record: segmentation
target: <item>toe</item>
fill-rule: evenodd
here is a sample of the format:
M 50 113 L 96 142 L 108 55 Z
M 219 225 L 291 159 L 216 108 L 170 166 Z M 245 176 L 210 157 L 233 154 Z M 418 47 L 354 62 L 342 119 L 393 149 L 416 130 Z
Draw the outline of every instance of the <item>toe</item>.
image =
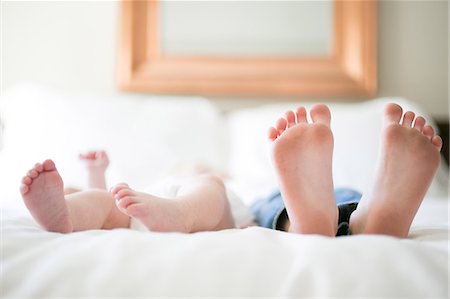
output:
M 414 112 L 408 111 L 404 114 L 402 124 L 405 127 L 412 127 L 413 119 L 414 121 L 415 116 Z
M 38 177 L 39 173 L 34 169 L 30 170 L 27 174 L 27 176 L 31 177 L 33 179 Z
M 28 176 L 24 176 L 26 177 L 23 177 L 22 182 L 22 184 L 30 185 L 32 182 L 32 178 Z
M 43 165 L 40 163 L 36 163 L 34 167 L 34 169 L 40 173 L 43 171 Z
M 384 118 L 385 124 L 395 123 L 399 123 L 403 112 L 402 107 L 394 103 L 390 103 L 386 105 L 384 112 Z
M 414 124 L 414 128 L 418 130 L 420 132 L 422 132 L 424 126 L 426 122 L 426 120 L 421 116 L 420 116 L 416 118 Z
M 128 184 L 124 183 L 120 183 L 118 184 L 117 184 L 113 187 L 110 189 L 110 191 L 112 194 L 116 194 L 121 190 L 125 188 L 128 189 L 130 188 Z
M 301 106 L 296 109 L 297 121 L 297 123 L 306 123 L 307 121 L 306 111 L 305 107 Z
M 274 127 L 270 127 L 268 133 L 268 137 L 270 141 L 274 141 L 278 136 L 278 132 Z
M 20 191 L 23 196 L 25 194 L 28 193 L 29 189 L 29 186 L 25 184 L 22 184 L 20 187 Z
M 288 128 L 294 126 L 296 123 L 295 115 L 293 111 L 289 111 L 285 113 L 285 117 L 287 121 L 287 126 Z
M 329 109 L 326 105 L 320 104 L 319 105 L 315 105 L 312 107 L 310 112 L 312 121 L 315 123 L 320 123 L 324 124 L 328 126 L 330 125 L 331 118 L 331 114 Z
M 443 144 L 442 138 L 438 135 L 435 135 L 432 139 L 431 141 L 432 143 L 437 149 L 439 152 L 442 148 Z
M 287 121 L 283 118 L 280 118 L 277 120 L 276 127 L 278 131 L 278 134 L 281 135 L 286 129 L 287 125 Z
M 427 125 L 428 126 L 424 126 L 423 131 L 422 130 L 423 135 L 427 137 L 427 138 L 431 140 L 433 138 L 434 134 L 434 130 L 431 126 Z
M 129 205 L 136 203 L 136 199 L 133 197 L 129 196 L 125 196 L 118 201 L 116 201 L 116 205 L 121 209 L 125 209 L 126 210 Z
M 121 200 L 120 199 L 126 196 L 130 196 L 134 195 L 134 191 L 130 189 L 126 188 L 119 190 L 115 195 L 115 199 L 117 200 Z
M 51 171 L 56 170 L 56 168 L 55 163 L 51 160 L 47 159 L 49 160 L 45 160 L 42 164 L 43 166 L 43 170 L 46 171 Z

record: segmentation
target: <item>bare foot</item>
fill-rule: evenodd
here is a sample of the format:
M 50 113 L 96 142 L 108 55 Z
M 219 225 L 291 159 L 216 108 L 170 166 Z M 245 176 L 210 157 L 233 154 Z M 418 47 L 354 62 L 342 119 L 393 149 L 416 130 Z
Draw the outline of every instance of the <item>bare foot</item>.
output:
M 106 190 L 106 183 L 105 174 L 106 170 L 109 165 L 109 160 L 108 156 L 105 151 L 92 151 L 80 154 L 78 157 L 86 163 L 88 174 L 88 184 L 90 188 L 98 188 Z
M 332 169 L 333 136 L 330 127 L 331 116 L 328 107 L 324 105 L 315 105 L 311 110 L 312 123 L 307 122 L 305 107 L 299 107 L 296 112 L 290 111 L 286 113 L 285 118 L 280 118 L 275 127 L 269 128 L 269 138 L 272 143 L 272 156 L 280 187 L 290 221 L 289 231 L 304 234 L 319 234 L 329 236 L 335 236 L 337 228 L 338 212 L 333 192 Z
M 412 222 L 439 165 L 442 140 L 439 136 L 435 135 L 432 127 L 425 125 L 425 120 L 422 116 L 416 117 L 414 113 L 409 111 L 405 113 L 402 121 L 402 108 L 395 104 L 388 104 L 385 109 L 385 123 L 381 138 L 381 148 L 377 171 L 376 181 L 370 195 L 363 198 L 357 209 L 352 215 L 350 221 L 350 229 L 354 233 L 385 234 L 403 238 L 407 236 Z
M 145 193 L 137 192 L 132 189 L 125 183 L 121 183 L 112 188 L 111 192 L 114 196 L 117 205 L 120 211 L 129 216 L 137 219 L 143 223 L 150 231 L 165 232 L 191 232 L 191 226 L 185 214 L 181 210 L 182 201 L 168 199 L 162 198 Z
M 73 228 L 69 218 L 69 214 L 65 200 L 63 182 L 52 160 L 45 160 L 42 164 L 38 163 L 27 174 L 22 180 L 20 191 L 26 206 L 36 221 L 48 231 L 65 233 L 72 232 Z

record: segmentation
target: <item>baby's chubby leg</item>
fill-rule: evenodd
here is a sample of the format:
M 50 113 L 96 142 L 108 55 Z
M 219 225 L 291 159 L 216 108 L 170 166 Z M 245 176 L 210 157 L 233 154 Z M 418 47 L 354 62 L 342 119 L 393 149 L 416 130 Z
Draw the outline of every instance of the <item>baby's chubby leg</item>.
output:
M 49 231 L 65 233 L 93 229 L 109 229 L 129 226 L 129 217 L 118 210 L 110 193 L 104 190 L 94 189 L 65 195 L 63 181 L 53 161 L 47 160 L 42 163 L 37 163 L 27 174 L 22 180 L 20 189 L 24 202 L 34 219 L 44 228 Z
M 145 225 L 150 231 L 169 232 L 182 232 L 189 233 L 203 231 L 213 231 L 226 229 L 235 227 L 224 185 L 221 179 L 213 175 L 205 174 L 191 179 L 180 188 L 175 198 L 163 198 L 141 192 L 136 192 L 124 183 L 116 185 L 111 191 L 115 198 L 119 209 L 125 214 L 137 219 Z

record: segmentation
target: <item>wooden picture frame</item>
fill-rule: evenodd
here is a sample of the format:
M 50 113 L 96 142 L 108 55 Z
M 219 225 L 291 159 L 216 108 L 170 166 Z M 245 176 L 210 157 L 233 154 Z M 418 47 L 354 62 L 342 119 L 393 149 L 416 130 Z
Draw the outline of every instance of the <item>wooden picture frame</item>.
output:
M 334 27 L 332 52 L 331 56 L 317 57 L 271 57 L 245 58 L 184 56 L 180 55 L 172 56 L 162 53 L 159 41 L 158 1 L 154 0 L 147 1 L 123 0 L 121 4 L 121 26 L 118 69 L 119 86 L 122 90 L 142 92 L 173 94 L 225 95 L 250 96 L 313 96 L 317 97 L 354 96 L 367 96 L 374 95 L 377 87 L 376 66 L 376 21 L 377 17 L 376 0 L 334 0 Z

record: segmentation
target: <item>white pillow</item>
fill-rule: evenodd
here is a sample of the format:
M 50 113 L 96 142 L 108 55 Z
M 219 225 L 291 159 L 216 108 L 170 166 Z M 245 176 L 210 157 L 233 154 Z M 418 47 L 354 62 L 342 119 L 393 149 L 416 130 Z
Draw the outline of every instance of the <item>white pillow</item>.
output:
M 332 127 L 335 143 L 333 161 L 333 175 L 335 187 L 348 187 L 365 193 L 370 187 L 374 177 L 375 163 L 378 154 L 379 138 L 382 122 L 383 108 L 387 102 L 397 102 L 406 110 L 412 110 L 425 117 L 433 125 L 431 118 L 421 109 L 412 103 L 400 98 L 391 98 L 355 103 L 328 103 L 332 113 Z M 277 188 L 276 179 L 271 166 L 268 149 L 267 135 L 268 127 L 274 125 L 277 119 L 287 111 L 294 109 L 298 105 L 304 105 L 309 109 L 314 103 L 280 103 L 233 112 L 228 117 L 231 145 L 229 171 L 239 184 L 239 192 L 245 195 L 244 198 L 248 204 L 258 198 L 266 195 Z M 429 191 L 428 196 L 446 196 L 448 187 L 448 169 L 443 163 Z

